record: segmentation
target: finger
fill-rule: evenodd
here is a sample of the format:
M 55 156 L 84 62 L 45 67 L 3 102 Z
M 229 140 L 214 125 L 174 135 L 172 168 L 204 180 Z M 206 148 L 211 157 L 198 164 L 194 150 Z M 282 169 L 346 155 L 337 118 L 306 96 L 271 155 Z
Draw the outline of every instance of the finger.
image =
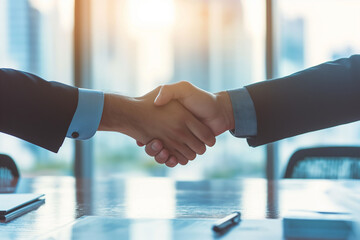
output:
M 193 151 L 197 154 L 198 154 L 202 155 L 206 150 L 206 148 L 205 144 L 201 141 L 189 130 L 188 130 L 185 135 L 183 139 L 182 139 L 185 144 Z M 188 160 L 192 160 L 194 159 L 190 159 Z
M 174 150 L 173 153 L 174 157 L 176 157 L 178 163 L 180 163 L 182 165 L 186 165 L 189 161 L 183 154 L 176 150 Z M 195 158 L 191 159 L 192 160 Z
M 197 119 L 194 116 L 191 120 L 186 122 L 186 124 L 188 128 L 197 138 L 208 146 L 212 147 L 216 143 L 216 139 L 212 130 Z
M 196 153 L 190 148 L 185 144 L 179 143 L 174 141 L 173 140 L 171 145 L 175 148 L 174 149 L 170 149 L 171 153 L 174 153 L 177 158 L 178 162 L 183 165 L 184 165 L 189 161 L 187 160 L 192 160 L 196 158 Z M 176 154 L 177 153 L 179 154 Z
M 172 99 L 176 99 L 175 98 L 176 93 L 173 90 L 172 85 L 163 85 L 160 89 L 160 90 L 157 96 L 154 101 L 154 104 L 158 106 L 161 106 L 166 104 L 172 100 Z
M 180 144 L 176 142 L 169 139 L 169 143 L 172 144 L 170 145 L 176 148 L 169 148 L 171 157 L 175 157 L 177 161 L 177 163 L 179 163 L 182 165 L 186 165 L 188 162 L 190 158 L 185 157 L 185 156 L 182 151 L 191 151 L 188 147 L 182 144 Z M 191 159 L 194 159 L 196 156 L 195 152 L 194 154 Z
M 161 141 L 157 139 L 154 139 L 148 143 L 145 148 L 146 153 L 150 156 L 155 156 L 160 153 L 160 152 L 163 148 L 163 145 Z
M 205 153 L 206 151 L 206 147 L 204 143 L 199 140 L 194 136 L 186 142 L 186 146 L 187 146 L 193 151 L 197 154 L 201 155 Z M 195 158 L 193 159 L 188 159 L 190 160 L 194 160 Z
M 175 167 L 178 163 L 176 157 L 172 156 L 169 158 L 170 159 L 165 162 L 166 166 L 171 167 Z
M 194 86 L 191 83 L 183 81 L 181 81 L 181 82 L 169 85 L 164 85 L 161 87 L 159 92 L 157 96 L 154 101 L 154 105 L 161 106 L 166 104 L 169 102 L 174 99 L 181 99 L 191 95 L 190 86 Z
M 136 141 L 136 142 L 139 147 L 144 147 L 142 146 L 146 145 L 138 141 Z
M 162 149 L 159 154 L 158 153 L 155 157 L 156 162 L 160 163 L 161 164 L 165 163 L 169 158 L 170 156 L 169 151 L 166 149 Z

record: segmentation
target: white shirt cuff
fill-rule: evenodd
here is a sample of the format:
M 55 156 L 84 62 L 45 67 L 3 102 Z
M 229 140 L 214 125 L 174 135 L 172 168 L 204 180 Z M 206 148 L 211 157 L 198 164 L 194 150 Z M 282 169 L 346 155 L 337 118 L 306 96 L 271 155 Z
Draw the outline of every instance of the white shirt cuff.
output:
M 228 93 L 230 97 L 233 109 L 235 124 L 235 129 L 230 131 L 234 136 L 243 138 L 255 136 L 257 135 L 257 121 L 255 107 L 250 95 L 246 89 L 247 88 L 241 88 L 234 90 L 229 90 Z
M 96 132 L 100 123 L 102 115 L 104 102 L 104 93 L 100 91 L 91 90 L 87 89 L 79 89 L 78 104 L 71 123 L 68 129 L 67 133 L 67 137 L 80 140 L 85 140 L 91 138 Z

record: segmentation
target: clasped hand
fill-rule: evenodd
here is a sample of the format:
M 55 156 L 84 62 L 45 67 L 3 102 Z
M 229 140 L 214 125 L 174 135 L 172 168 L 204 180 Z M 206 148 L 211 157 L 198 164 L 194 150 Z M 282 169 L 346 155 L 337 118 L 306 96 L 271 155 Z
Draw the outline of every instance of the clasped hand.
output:
M 116 131 L 128 135 L 136 140 L 139 146 L 146 144 L 146 153 L 153 156 L 158 163 L 165 164 L 170 167 L 175 167 L 178 163 L 185 165 L 191 160 L 195 159 L 196 155 L 202 155 L 206 150 L 206 146 L 213 146 L 216 140 L 215 137 L 227 130 L 234 128 L 234 121 L 231 103 L 227 92 L 221 92 L 213 94 L 202 90 L 187 82 L 180 82 L 175 84 L 162 86 L 155 89 L 144 96 L 136 98 L 128 97 L 116 94 L 105 94 L 104 108 L 98 131 Z
M 161 86 L 160 91 L 154 90 L 158 93 L 154 101 L 154 105 L 160 110 L 174 112 L 175 108 L 179 108 L 179 102 L 182 106 L 183 112 L 188 111 L 183 117 L 181 112 L 177 115 L 174 114 L 174 119 L 180 117 L 175 123 L 181 123 L 185 115 L 192 119 L 197 125 L 191 124 L 187 124 L 189 133 L 188 138 L 189 140 L 192 132 L 193 137 L 197 137 L 197 144 L 199 151 L 195 151 L 195 140 L 185 142 L 185 146 L 187 146 L 194 151 L 192 152 L 183 148 L 171 148 L 166 138 L 155 137 L 149 142 L 145 142 L 137 139 L 137 145 L 142 146 L 147 143 L 145 149 L 148 155 L 153 156 L 158 163 L 164 163 L 170 167 L 174 167 L 179 163 L 183 165 L 195 158 L 195 153 L 202 154 L 205 152 L 205 148 L 201 148 L 198 141 L 203 141 L 202 147 L 209 146 L 215 145 L 215 137 L 230 129 L 234 129 L 234 117 L 230 97 L 226 91 L 213 94 L 198 88 L 187 82 L 180 82 L 174 84 Z M 179 128 L 177 128 L 178 131 L 172 132 L 172 138 L 185 139 Z M 189 116 L 189 112 L 199 120 L 202 124 L 193 119 Z M 211 130 L 212 137 L 203 134 L 209 134 L 207 127 Z

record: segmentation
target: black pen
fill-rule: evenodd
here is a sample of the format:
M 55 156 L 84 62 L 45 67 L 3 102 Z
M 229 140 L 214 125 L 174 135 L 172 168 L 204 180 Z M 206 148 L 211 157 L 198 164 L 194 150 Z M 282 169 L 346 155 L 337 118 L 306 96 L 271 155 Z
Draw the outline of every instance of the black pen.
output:
M 213 227 L 212 228 L 215 232 L 219 233 L 230 227 L 235 225 L 239 223 L 241 219 L 241 213 L 239 212 L 233 212 L 233 213 L 217 221 Z

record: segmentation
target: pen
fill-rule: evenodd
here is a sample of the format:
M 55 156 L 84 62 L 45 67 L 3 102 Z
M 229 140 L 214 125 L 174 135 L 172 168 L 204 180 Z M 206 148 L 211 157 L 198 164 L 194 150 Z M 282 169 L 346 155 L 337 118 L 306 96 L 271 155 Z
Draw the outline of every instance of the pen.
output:
M 241 213 L 239 212 L 233 212 L 233 213 L 219 220 L 214 224 L 212 228 L 213 230 L 214 231 L 218 233 L 223 231 L 226 229 L 239 223 L 241 218 Z

